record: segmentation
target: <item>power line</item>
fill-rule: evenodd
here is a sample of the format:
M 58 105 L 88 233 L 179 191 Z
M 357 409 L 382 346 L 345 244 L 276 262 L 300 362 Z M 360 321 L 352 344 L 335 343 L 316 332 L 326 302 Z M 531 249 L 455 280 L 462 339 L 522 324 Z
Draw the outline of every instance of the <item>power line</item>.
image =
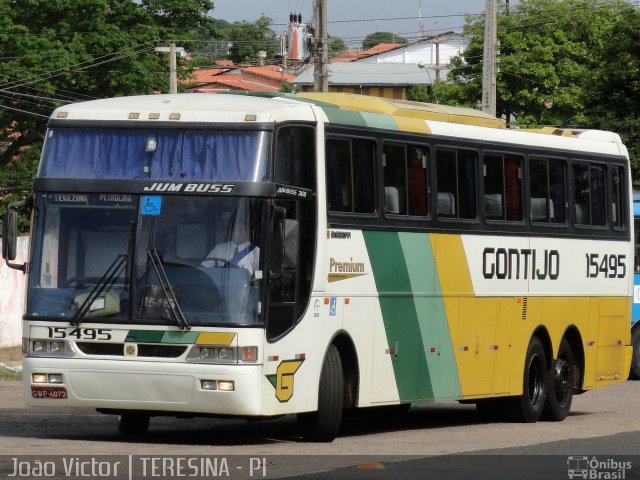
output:
M 44 118 L 49 118 L 49 116 L 47 115 L 42 115 L 34 112 L 30 112 L 28 111 L 15 108 L 6 106 L 7 105 L 0 105 L 0 109 L 5 109 L 27 114 Z

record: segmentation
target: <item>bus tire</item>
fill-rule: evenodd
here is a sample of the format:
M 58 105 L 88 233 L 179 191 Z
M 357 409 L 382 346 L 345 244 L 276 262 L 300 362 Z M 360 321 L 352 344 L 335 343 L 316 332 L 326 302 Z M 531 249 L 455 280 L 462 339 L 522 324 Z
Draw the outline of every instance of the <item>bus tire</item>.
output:
M 129 413 L 124 413 L 119 416 L 118 427 L 119 432 L 124 435 L 144 435 L 147 433 L 149 426 L 150 416 L 151 415 L 137 412 L 133 412 Z
M 631 364 L 630 374 L 629 378 L 635 380 L 640 380 L 640 326 L 634 329 L 634 331 L 632 335 L 631 342 L 633 349 Z
M 541 419 L 553 421 L 563 421 L 569 414 L 572 402 L 575 368 L 575 363 L 572 349 L 566 338 L 561 341 L 558 353 L 558 358 L 553 362 L 549 371 L 549 375 L 547 385 L 547 396 Z
M 344 395 L 344 378 L 341 360 L 339 352 L 335 345 L 331 345 L 328 350 L 324 362 L 320 379 L 318 397 L 318 411 L 298 414 L 298 423 L 302 430 L 303 440 L 311 442 L 330 442 L 334 440 L 338 433 L 342 419 Z
M 546 398 L 547 390 L 548 371 L 544 348 L 539 338 L 533 337 L 529 344 L 525 360 L 525 366 L 523 374 L 523 395 L 510 398 L 507 403 L 507 410 L 508 416 L 511 421 L 524 423 L 534 423 L 539 419 L 542 413 Z

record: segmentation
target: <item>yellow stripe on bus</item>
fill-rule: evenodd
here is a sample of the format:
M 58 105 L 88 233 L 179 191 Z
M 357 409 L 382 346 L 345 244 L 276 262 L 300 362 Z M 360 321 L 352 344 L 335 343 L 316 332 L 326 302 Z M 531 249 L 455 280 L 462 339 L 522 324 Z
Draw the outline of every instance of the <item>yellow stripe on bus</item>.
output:
M 198 337 L 196 344 L 223 345 L 231 345 L 236 335 L 235 333 L 231 332 L 202 332 Z

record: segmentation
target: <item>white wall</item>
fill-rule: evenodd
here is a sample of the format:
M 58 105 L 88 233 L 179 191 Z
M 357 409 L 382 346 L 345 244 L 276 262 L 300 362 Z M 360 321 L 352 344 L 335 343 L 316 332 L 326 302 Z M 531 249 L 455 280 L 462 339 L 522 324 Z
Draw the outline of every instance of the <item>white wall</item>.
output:
M 0 347 L 4 347 L 17 345 L 21 345 L 22 341 L 22 325 L 21 318 L 23 313 L 25 294 L 25 279 L 26 277 L 22 271 L 9 268 L 4 260 L 0 258 Z M 17 247 L 17 254 L 15 263 L 23 263 L 27 261 L 28 257 L 29 238 L 25 236 L 18 238 Z M 0 247 L 3 241 L 0 238 Z

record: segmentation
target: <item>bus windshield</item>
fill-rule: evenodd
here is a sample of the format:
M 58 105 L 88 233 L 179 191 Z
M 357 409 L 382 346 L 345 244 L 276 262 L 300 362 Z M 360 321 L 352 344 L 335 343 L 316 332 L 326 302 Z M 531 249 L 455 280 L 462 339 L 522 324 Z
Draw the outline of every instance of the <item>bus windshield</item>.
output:
M 184 129 L 180 130 L 97 128 L 49 128 L 38 176 L 54 178 L 169 180 L 197 179 L 201 181 L 221 180 L 228 181 L 257 182 L 266 180 L 270 133 L 263 131 L 235 131 Z
M 188 325 L 255 325 L 261 321 L 262 261 L 260 253 L 264 251 L 267 200 L 236 197 L 134 195 L 124 194 L 76 194 L 49 193 L 38 195 L 32 271 L 30 275 L 27 316 L 70 321 L 181 325 L 185 319 Z M 184 315 L 182 321 L 175 312 L 179 309 Z

